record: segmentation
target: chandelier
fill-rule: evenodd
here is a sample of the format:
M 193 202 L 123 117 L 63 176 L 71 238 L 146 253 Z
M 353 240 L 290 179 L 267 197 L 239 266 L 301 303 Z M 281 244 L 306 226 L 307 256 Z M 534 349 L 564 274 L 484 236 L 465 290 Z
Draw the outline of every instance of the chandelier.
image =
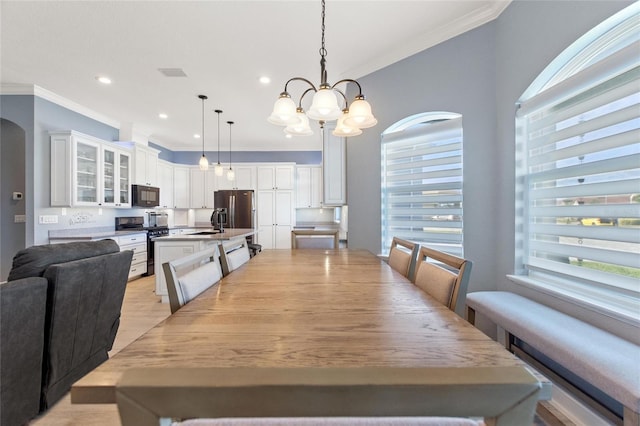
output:
M 363 128 L 368 128 L 377 124 L 377 120 L 372 114 L 370 104 L 366 101 L 359 83 L 352 79 L 343 79 L 332 85 L 327 82 L 325 38 L 325 0 L 322 0 L 322 33 L 320 53 L 321 79 L 320 85 L 316 87 L 310 80 L 300 77 L 290 78 L 286 83 L 283 91 L 274 105 L 273 111 L 268 118 L 269 123 L 285 126 L 284 133 L 303 136 L 313 134 L 309 124 L 309 119 L 317 120 L 322 128 L 325 122 L 337 120 L 336 126 L 332 133 L 336 136 L 355 136 L 361 134 Z M 310 86 L 301 95 L 296 106 L 288 91 L 288 85 L 293 81 L 302 81 Z M 345 93 L 335 87 L 343 83 L 354 83 L 358 88 L 358 94 L 349 106 Z M 309 92 L 314 92 L 310 109 L 306 113 L 302 106 L 302 100 Z M 344 108 L 339 107 L 339 99 L 343 101 Z

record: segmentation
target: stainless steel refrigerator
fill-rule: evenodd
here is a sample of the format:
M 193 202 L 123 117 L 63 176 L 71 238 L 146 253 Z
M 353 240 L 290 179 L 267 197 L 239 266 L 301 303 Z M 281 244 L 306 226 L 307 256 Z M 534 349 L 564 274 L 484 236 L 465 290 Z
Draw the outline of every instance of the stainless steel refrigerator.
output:
M 225 228 L 254 228 L 255 222 L 255 198 L 253 190 L 222 190 L 214 192 L 214 208 L 227 208 L 226 220 L 222 223 Z

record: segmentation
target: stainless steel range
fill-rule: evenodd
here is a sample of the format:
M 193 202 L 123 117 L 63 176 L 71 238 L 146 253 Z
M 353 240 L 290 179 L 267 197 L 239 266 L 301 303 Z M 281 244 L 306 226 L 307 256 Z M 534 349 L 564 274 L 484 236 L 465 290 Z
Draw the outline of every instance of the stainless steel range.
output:
M 147 230 L 147 273 L 142 275 L 149 276 L 154 275 L 154 257 L 155 259 L 154 250 L 154 245 L 153 240 L 158 237 L 169 235 L 169 230 L 167 225 L 161 226 L 144 226 L 144 217 L 140 216 L 133 217 L 119 217 L 115 218 L 115 231 L 128 231 Z

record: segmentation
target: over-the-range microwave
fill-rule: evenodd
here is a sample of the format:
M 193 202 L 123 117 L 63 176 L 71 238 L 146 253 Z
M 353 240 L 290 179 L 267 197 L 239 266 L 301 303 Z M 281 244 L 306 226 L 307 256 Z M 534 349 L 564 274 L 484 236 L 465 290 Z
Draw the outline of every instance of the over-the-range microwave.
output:
M 134 184 L 132 187 L 132 206 L 139 207 L 154 207 L 159 206 L 159 187 L 154 187 Z

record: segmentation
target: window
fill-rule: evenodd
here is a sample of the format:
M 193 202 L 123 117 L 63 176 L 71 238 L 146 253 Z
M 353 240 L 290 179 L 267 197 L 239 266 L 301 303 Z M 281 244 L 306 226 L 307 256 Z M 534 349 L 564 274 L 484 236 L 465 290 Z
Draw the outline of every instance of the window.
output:
M 388 253 L 391 241 L 395 236 L 462 257 L 463 230 L 462 223 L 462 118 L 460 114 L 441 112 L 431 112 L 409 117 L 393 125 L 383 133 L 381 149 L 382 165 L 382 221 L 382 253 Z
M 559 57 L 541 75 L 523 97 L 516 119 L 517 133 L 517 198 L 516 267 L 518 275 L 528 277 L 535 284 L 563 292 L 584 301 L 598 305 L 638 322 L 640 294 L 640 89 L 640 11 L 637 3 L 624 10 L 586 35 Z

